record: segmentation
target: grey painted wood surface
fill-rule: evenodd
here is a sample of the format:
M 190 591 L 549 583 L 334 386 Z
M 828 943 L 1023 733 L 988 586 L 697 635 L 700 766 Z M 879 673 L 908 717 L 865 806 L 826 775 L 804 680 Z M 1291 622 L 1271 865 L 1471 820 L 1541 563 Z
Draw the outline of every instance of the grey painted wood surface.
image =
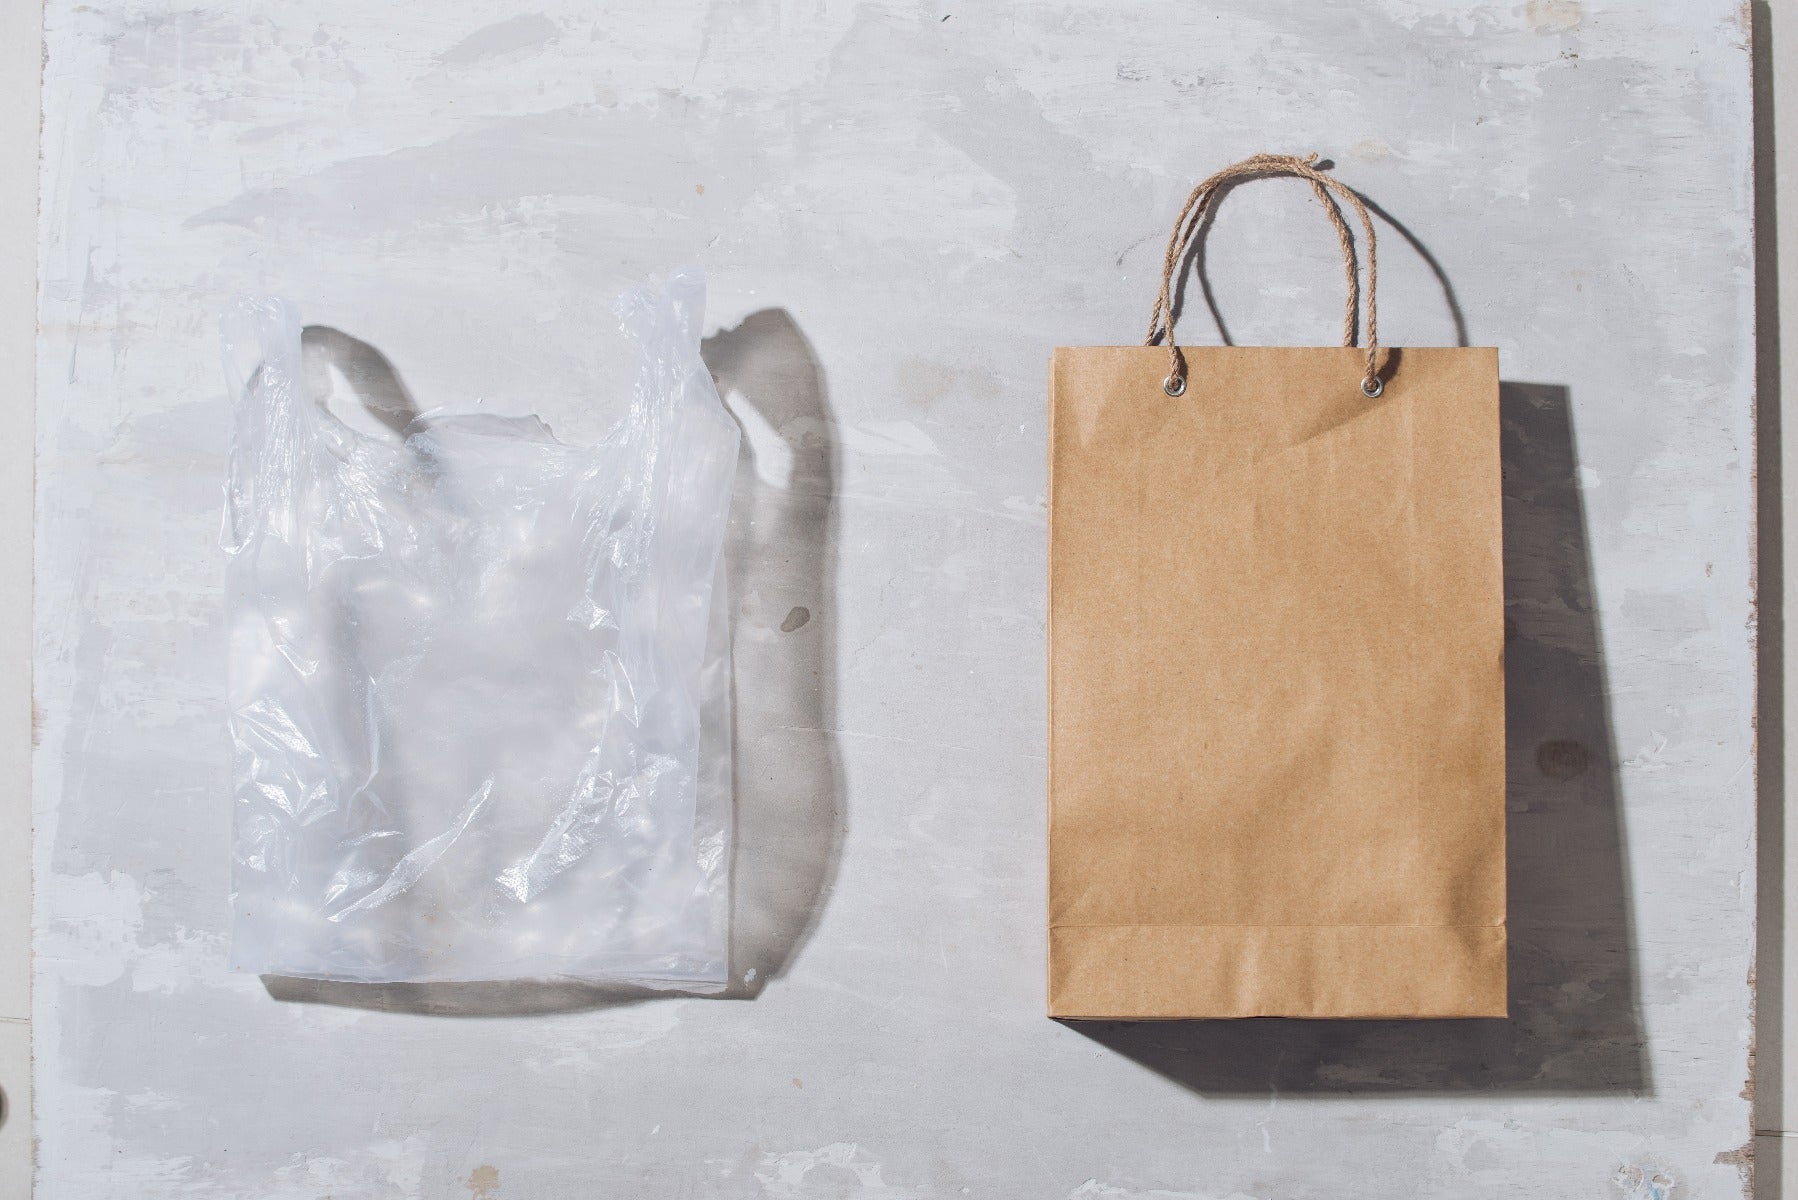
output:
M 91 5 L 49 4 L 39 382 L 35 1035 L 43 1196 L 1082 1196 L 1733 1196 L 1749 1131 L 1753 845 L 1751 526 L 1752 289 L 1747 32 L 1734 5 L 1712 2 L 1020 5 L 672 4 L 601 16 L 582 5 Z M 1052 345 L 1134 341 L 1145 322 L 1167 224 L 1196 177 L 1256 150 L 1321 151 L 1383 210 L 1382 331 L 1393 344 L 1497 344 L 1504 377 L 1514 1015 L 1509 1023 L 1062 1027 L 1043 1018 L 1043 371 Z M 710 361 L 748 434 L 735 531 L 740 833 L 736 994 L 728 1000 L 612 998 L 572 986 L 354 989 L 234 977 L 224 971 L 227 823 L 217 522 L 227 421 L 211 318 L 234 290 L 273 289 L 302 306 L 321 376 L 375 387 L 393 369 L 420 404 L 541 412 L 567 438 L 595 435 L 619 404 L 622 354 L 605 311 L 619 285 L 696 258 L 712 275 Z M 1203 260 L 1214 303 L 1237 342 L 1327 342 L 1341 302 L 1333 236 L 1299 185 L 1259 184 L 1229 198 Z

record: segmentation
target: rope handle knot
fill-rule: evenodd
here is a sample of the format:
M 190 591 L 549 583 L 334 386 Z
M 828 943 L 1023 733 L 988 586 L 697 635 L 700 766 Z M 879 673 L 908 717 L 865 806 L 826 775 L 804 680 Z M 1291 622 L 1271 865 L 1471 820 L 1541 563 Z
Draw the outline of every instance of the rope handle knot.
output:
M 1166 251 L 1160 292 L 1155 303 L 1144 345 L 1153 346 L 1165 338 L 1170 354 L 1170 372 L 1163 386 L 1168 395 L 1178 397 L 1186 390 L 1187 364 L 1174 336 L 1173 290 L 1176 273 L 1224 185 L 1245 179 L 1274 176 L 1293 176 L 1307 181 L 1335 227 L 1344 259 L 1348 293 L 1344 319 L 1343 346 L 1355 346 L 1359 290 L 1354 238 L 1334 198 L 1341 197 L 1357 214 L 1367 243 L 1366 366 L 1360 390 L 1371 399 L 1383 391 L 1377 335 L 1375 228 L 1365 204 L 1356 192 L 1316 167 L 1317 153 L 1304 156 L 1258 154 L 1220 170 L 1194 187 L 1177 219 Z

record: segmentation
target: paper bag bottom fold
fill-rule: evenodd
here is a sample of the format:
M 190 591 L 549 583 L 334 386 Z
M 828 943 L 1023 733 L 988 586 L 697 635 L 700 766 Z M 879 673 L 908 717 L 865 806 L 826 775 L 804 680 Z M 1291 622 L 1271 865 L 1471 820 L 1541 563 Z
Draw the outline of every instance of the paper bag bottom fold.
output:
M 1062 1019 L 1163 1020 L 1191 1017 L 1398 1018 L 1506 1017 L 1506 934 L 1503 926 L 1141 926 L 1063 926 L 1051 928 L 1049 1016 Z

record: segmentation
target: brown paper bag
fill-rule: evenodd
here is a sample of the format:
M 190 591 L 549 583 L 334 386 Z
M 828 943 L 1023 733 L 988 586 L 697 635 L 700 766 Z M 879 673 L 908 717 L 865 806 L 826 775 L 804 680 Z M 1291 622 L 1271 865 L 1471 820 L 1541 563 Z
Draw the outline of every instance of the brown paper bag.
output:
M 1497 351 L 1489 348 L 1377 348 L 1373 227 L 1358 196 L 1302 159 L 1260 155 L 1200 183 L 1176 225 L 1147 346 L 1056 349 L 1050 373 L 1050 1016 L 1065 1018 L 1456 1017 L 1506 1015 L 1503 636 Z M 1177 348 L 1173 338 L 1172 280 L 1221 183 L 1273 173 L 1307 178 L 1339 229 L 1351 286 L 1342 348 Z M 1359 214 L 1367 250 L 1367 346 L 1357 349 L 1354 245 L 1331 190 Z

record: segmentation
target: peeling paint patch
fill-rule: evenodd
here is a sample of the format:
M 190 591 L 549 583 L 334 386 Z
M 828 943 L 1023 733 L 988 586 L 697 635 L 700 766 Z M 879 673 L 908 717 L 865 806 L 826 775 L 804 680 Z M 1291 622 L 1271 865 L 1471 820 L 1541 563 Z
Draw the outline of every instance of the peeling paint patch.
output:
M 1626 1164 L 1618 1169 L 1612 1180 L 1618 1193 L 1627 1200 L 1678 1200 L 1680 1189 L 1678 1178 L 1670 1167 L 1653 1164 Z
M 1733 1150 L 1724 1150 L 1711 1161 L 1719 1166 L 1732 1166 L 1742 1182 L 1742 1194 L 1752 1200 L 1755 1193 L 1755 1139 L 1751 1137 Z
M 1753 1196 L 1754 1165 L 1754 1144 L 1751 1138 L 1734 1150 L 1719 1152 L 1712 1161 L 1719 1165 L 1734 1165 L 1738 1170 L 1745 1198 Z
M 1531 0 L 1525 10 L 1525 22 L 1531 30 L 1538 33 L 1561 33 L 1573 30 L 1580 24 L 1583 16 L 1583 5 L 1577 0 Z

